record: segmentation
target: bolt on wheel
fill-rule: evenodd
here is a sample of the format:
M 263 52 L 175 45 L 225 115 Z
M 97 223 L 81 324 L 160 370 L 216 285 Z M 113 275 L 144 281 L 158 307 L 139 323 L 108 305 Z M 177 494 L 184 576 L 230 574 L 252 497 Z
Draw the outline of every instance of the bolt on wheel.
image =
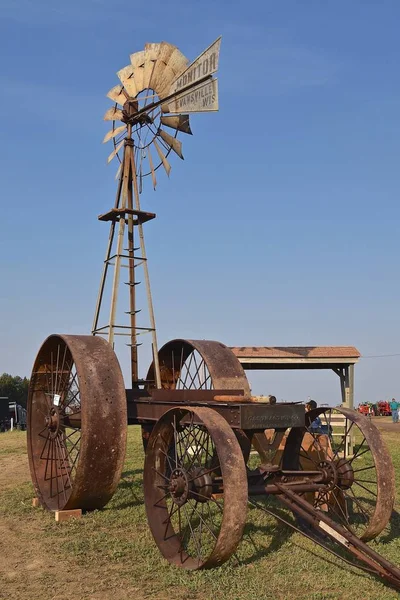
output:
M 241 539 L 247 513 L 247 478 L 242 452 L 233 431 L 223 417 L 210 408 L 184 407 L 170 410 L 157 422 L 150 437 L 146 453 L 144 472 L 144 490 L 146 511 L 150 529 L 163 556 L 173 564 L 189 569 L 210 568 L 222 564 L 234 553 Z

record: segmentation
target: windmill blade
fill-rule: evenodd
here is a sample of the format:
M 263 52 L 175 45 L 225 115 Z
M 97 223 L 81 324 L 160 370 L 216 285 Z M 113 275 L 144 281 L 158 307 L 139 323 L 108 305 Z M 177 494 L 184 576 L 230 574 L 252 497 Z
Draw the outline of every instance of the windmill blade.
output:
M 175 46 L 166 42 L 161 42 L 159 45 L 159 50 L 152 76 L 150 81 L 149 86 L 156 91 L 160 98 L 161 97 L 165 96 L 165 91 L 168 87 L 166 83 L 165 79 L 171 84 L 176 76 L 172 68 L 167 66 L 170 59 L 174 54 L 177 49 Z M 179 60 L 177 57 L 175 60 Z
M 140 158 L 139 177 L 139 194 L 141 194 L 143 190 L 143 167 L 142 162 L 143 164 L 143 157 L 142 153 L 139 154 L 141 154 Z
M 156 64 L 151 82 L 151 86 L 157 93 L 160 98 L 167 96 L 172 83 L 175 79 L 175 74 L 173 70 L 169 65 L 162 62 L 157 61 Z
M 114 87 L 107 93 L 107 97 L 114 101 L 115 102 L 123 106 L 127 98 L 127 94 L 123 92 L 123 86 L 119 85 L 118 85 Z
M 143 69 L 143 87 L 144 89 L 148 89 L 150 87 L 150 83 L 156 63 L 155 61 L 148 59 L 146 59 Z
M 122 125 L 108 132 L 105 136 L 103 140 L 103 143 L 105 143 L 118 135 L 124 131 L 126 131 L 126 125 Z
M 168 176 L 170 175 L 171 167 L 158 144 L 156 139 L 154 139 L 153 142 L 159 157 L 161 161 Z
M 161 45 L 160 46 L 159 53 L 157 57 L 157 61 L 163 62 L 167 64 L 172 54 L 177 48 L 176 46 L 164 41 L 159 44 Z
M 130 97 L 136 97 L 138 91 L 135 78 L 134 77 L 134 70 L 131 64 L 118 71 L 117 75 Z
M 146 57 L 145 52 L 144 50 L 137 52 L 130 55 L 131 64 L 133 67 L 135 69 L 143 65 L 145 61 Z
M 192 134 L 189 121 L 189 115 L 185 115 L 169 116 L 162 116 L 160 120 L 162 124 L 170 128 L 183 132 L 187 134 Z
M 189 61 L 178 48 L 175 48 L 173 52 L 167 62 L 168 66 L 174 71 L 176 78 L 188 67 Z
M 107 162 L 108 163 L 110 163 L 112 159 L 116 156 L 119 151 L 124 144 L 124 139 L 113 151 L 108 157 Z
M 134 75 L 137 91 L 137 93 L 139 93 L 145 89 L 144 80 L 144 66 L 140 66 L 134 69 Z
M 104 120 L 106 121 L 117 120 L 121 120 L 123 115 L 122 116 L 122 111 L 116 107 L 111 107 L 113 108 L 108 109 L 104 116 Z
M 146 43 L 144 53 L 145 51 L 145 60 L 148 61 L 153 61 L 157 60 L 160 51 L 161 43 Z
M 144 88 L 144 66 L 146 55 L 144 50 L 130 55 L 131 62 L 133 69 L 133 77 L 134 75 L 137 91 L 137 93 L 141 92 Z
M 150 145 L 147 149 L 147 151 L 149 162 L 151 173 L 153 184 L 153 189 L 156 190 L 156 186 L 157 184 L 155 172 L 150 150 Z
M 146 43 L 144 52 L 145 54 L 144 72 L 143 79 L 143 83 L 146 88 L 150 88 L 151 81 L 156 64 L 157 59 L 160 53 L 161 43 Z
M 182 143 L 176 138 L 175 138 L 160 128 L 158 133 L 161 137 L 166 143 L 166 144 L 170 146 L 175 153 L 182 159 L 184 158 L 182 152 Z
M 123 161 L 121 161 L 116 174 L 115 176 L 115 180 L 118 180 L 120 177 L 123 165 Z

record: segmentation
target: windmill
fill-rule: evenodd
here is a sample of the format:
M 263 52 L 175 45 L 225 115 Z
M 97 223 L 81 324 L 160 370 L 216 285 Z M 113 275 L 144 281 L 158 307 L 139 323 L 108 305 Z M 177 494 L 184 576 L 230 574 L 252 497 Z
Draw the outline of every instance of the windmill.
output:
M 113 149 L 108 158 L 109 163 L 115 158 L 119 163 L 116 177 L 118 181 L 115 203 L 111 210 L 99 216 L 99 220 L 110 222 L 110 231 L 93 322 L 92 334 L 105 336 L 113 347 L 116 335 L 128 337 L 131 356 L 131 375 L 133 389 L 147 383 L 138 377 L 138 338 L 145 333 L 151 333 L 155 386 L 161 387 L 156 328 L 144 236 L 143 223 L 155 218 L 155 213 L 142 211 L 140 199 L 146 178 L 151 180 L 154 191 L 157 185 L 157 172 L 161 167 L 169 177 L 171 171 L 170 158 L 171 152 L 183 160 L 182 145 L 177 134 L 192 134 L 189 121 L 190 113 L 218 111 L 218 91 L 217 80 L 213 75 L 217 72 L 221 37 L 190 63 L 176 46 L 166 42 L 146 44 L 144 50 L 130 55 L 130 64 L 117 72 L 120 83 L 108 92 L 107 97 L 115 103 L 105 114 L 104 120 L 112 123 L 112 128 L 104 137 L 103 143 L 112 141 Z M 128 324 L 117 323 L 118 316 L 117 309 L 120 284 L 121 268 L 127 268 L 129 296 Z M 148 323 L 139 326 L 136 288 L 139 283 L 136 272 L 140 266 L 143 271 L 147 300 Z M 104 324 L 100 323 L 101 310 L 104 304 L 106 281 L 113 274 L 108 318 Z

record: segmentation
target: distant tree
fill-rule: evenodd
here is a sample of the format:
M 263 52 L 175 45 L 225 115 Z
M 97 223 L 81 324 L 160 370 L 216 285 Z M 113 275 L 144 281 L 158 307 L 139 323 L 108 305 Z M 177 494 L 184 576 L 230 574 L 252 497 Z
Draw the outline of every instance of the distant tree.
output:
M 26 408 L 27 404 L 28 391 L 29 383 L 29 379 L 25 377 L 23 379 L 19 376 L 13 376 L 4 372 L 0 377 L 0 396 L 8 397 L 10 402 L 15 402 Z

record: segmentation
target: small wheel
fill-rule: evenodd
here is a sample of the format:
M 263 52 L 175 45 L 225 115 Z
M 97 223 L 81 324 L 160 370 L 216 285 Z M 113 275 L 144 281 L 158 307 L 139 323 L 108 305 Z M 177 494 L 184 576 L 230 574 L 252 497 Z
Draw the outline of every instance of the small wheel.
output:
M 169 562 L 187 569 L 211 568 L 222 564 L 234 553 L 241 539 L 247 513 L 247 476 L 241 448 L 232 430 L 224 418 L 212 409 L 200 407 L 183 407 L 168 410 L 156 424 L 148 442 L 144 470 L 144 492 L 146 511 L 150 528 L 161 553 Z
M 316 507 L 328 513 L 330 517 L 365 541 L 375 538 L 385 527 L 390 519 L 394 504 L 395 486 L 394 464 L 378 430 L 367 417 L 353 410 L 345 408 L 336 409 L 326 408 L 318 408 L 306 413 L 306 428 L 293 428 L 289 434 L 284 451 L 283 462 L 283 469 L 325 470 L 331 472 L 331 482 L 323 491 L 306 495 L 306 499 Z
M 51 335 L 42 345 L 35 362 L 30 382 L 28 401 L 27 428 L 28 432 L 28 452 L 31 474 L 36 493 L 42 506 L 50 510 L 63 510 L 77 508 L 89 510 L 103 507 L 111 498 L 117 487 L 122 470 L 126 446 L 127 415 L 125 386 L 118 361 L 112 348 L 104 339 L 92 336 Z

